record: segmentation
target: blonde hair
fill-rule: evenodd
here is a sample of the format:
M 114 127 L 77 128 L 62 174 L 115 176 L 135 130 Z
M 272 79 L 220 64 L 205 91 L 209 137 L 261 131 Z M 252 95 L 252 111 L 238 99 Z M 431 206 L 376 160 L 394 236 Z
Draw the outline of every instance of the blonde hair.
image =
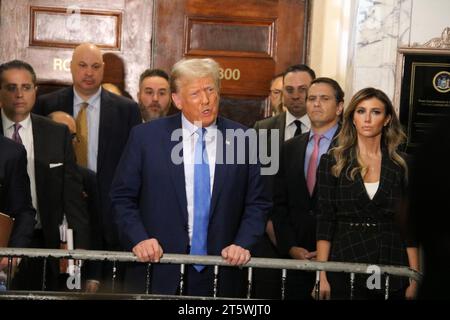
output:
M 340 132 L 337 137 L 338 141 L 337 146 L 330 151 L 336 162 L 336 163 L 331 169 L 331 173 L 336 177 L 340 176 L 345 167 L 346 169 L 345 174 L 350 180 L 354 180 L 359 171 L 364 178 L 368 168 L 363 165 L 357 145 L 357 132 L 353 122 L 354 112 L 361 102 L 372 98 L 376 98 L 384 104 L 386 117 L 391 116 L 390 120 L 387 125 L 383 127 L 381 145 L 387 148 L 390 159 L 404 169 L 405 180 L 408 174 L 408 169 L 406 161 L 400 155 L 397 150 L 398 146 L 405 141 L 406 137 L 403 131 L 391 101 L 383 91 L 369 87 L 358 91 L 352 98 L 348 106 L 345 110 L 343 120 L 343 124 Z M 349 170 L 352 163 L 357 164 L 350 170 Z
M 216 61 L 210 58 L 206 58 L 202 59 L 183 59 L 177 62 L 173 67 L 171 73 L 170 79 L 170 83 L 171 91 L 175 93 L 179 91 L 180 85 L 180 81 L 188 79 L 193 79 L 207 77 L 211 77 L 215 84 L 217 91 L 221 90 L 220 89 L 220 74 L 219 70 L 220 66 Z

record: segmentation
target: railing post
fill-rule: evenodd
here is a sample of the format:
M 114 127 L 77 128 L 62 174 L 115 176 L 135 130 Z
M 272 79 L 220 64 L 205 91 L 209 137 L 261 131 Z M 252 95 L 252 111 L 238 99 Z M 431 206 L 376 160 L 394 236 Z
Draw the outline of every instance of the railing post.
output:
M 184 293 L 184 284 L 185 268 L 185 264 L 181 264 L 180 267 L 180 285 L 179 294 L 181 297 Z
M 150 289 L 150 285 L 151 269 L 151 263 L 147 263 L 146 270 L 146 276 L 145 293 L 148 294 L 149 294 Z
M 355 277 L 355 273 L 351 272 L 353 273 L 350 273 L 350 300 L 353 300 L 354 296 L 354 287 Z
M 388 300 L 389 298 L 389 284 L 390 280 L 389 278 L 389 274 L 386 274 L 385 285 L 385 300 Z
M 8 256 L 8 268 L 7 272 L 6 287 L 7 290 L 10 290 L 10 288 L 12 277 L 12 266 L 13 258 L 12 256 Z
M 285 300 L 286 285 L 287 271 L 286 269 L 282 269 L 282 277 L 281 279 L 282 283 L 281 288 L 281 300 Z
M 315 287 L 315 300 L 319 300 L 320 298 L 320 270 L 317 270 L 316 273 Z
M 217 298 L 218 280 L 219 265 L 218 267 L 218 265 L 214 265 L 214 279 L 213 296 L 215 298 Z
M 47 257 L 45 257 L 43 263 L 42 280 L 42 291 L 45 291 L 46 289 L 46 271 L 47 261 Z
M 114 294 L 115 291 L 115 283 L 117 275 L 117 261 L 115 260 L 113 261 L 112 278 L 112 287 L 111 289 Z
M 247 299 L 249 299 L 251 298 L 252 284 L 252 272 L 253 268 L 252 267 L 248 267 L 248 274 L 247 281 L 248 279 L 247 294 Z

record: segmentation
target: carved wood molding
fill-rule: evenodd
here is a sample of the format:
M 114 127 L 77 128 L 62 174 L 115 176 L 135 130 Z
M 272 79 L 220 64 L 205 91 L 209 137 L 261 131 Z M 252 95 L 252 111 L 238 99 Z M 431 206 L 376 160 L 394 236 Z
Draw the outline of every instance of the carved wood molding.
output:
M 95 44 L 100 48 L 111 50 L 121 50 L 122 20 L 122 12 L 112 11 L 93 10 L 81 9 L 77 7 L 70 7 L 64 8 L 50 7 L 30 6 L 30 19 L 29 46 L 72 48 L 84 42 L 90 42 Z
M 442 32 L 440 37 L 435 37 L 421 45 L 416 43 L 412 44 L 414 48 L 437 49 L 443 49 L 450 50 L 450 27 L 446 27 Z
M 270 58 L 274 58 L 275 36 L 275 19 L 256 19 L 237 17 L 223 17 L 185 16 L 184 54 L 189 55 L 231 57 Z M 197 41 L 202 38 L 204 41 L 195 45 L 193 38 Z M 240 45 L 239 49 L 236 45 Z

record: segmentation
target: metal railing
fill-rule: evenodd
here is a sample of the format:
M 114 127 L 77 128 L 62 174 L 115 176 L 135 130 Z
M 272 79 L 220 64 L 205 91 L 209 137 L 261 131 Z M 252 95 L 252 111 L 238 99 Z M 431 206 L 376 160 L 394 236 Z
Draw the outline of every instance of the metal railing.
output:
M 319 277 L 320 271 L 335 272 L 344 272 L 350 274 L 350 299 L 353 295 L 355 274 L 367 274 L 373 269 L 373 265 L 366 264 L 339 262 L 321 262 L 305 260 L 253 258 L 241 268 L 247 268 L 247 299 L 251 298 L 253 282 L 253 268 L 281 269 L 281 298 L 285 299 L 286 285 L 288 278 L 287 270 L 316 271 L 316 298 L 319 298 Z M 0 257 L 8 257 L 8 280 L 6 284 L 7 291 L 10 287 L 10 283 L 13 258 L 44 258 L 43 277 L 45 283 L 45 272 L 47 259 L 51 258 L 62 259 L 109 261 L 113 261 L 112 288 L 116 277 L 116 262 L 138 262 L 137 258 L 132 252 L 106 251 L 79 250 L 42 249 L 0 248 Z M 179 296 L 171 296 L 151 295 L 150 290 L 150 277 L 151 263 L 147 263 L 146 283 L 145 294 L 149 296 L 138 295 L 139 298 L 161 298 L 182 297 L 184 293 L 185 273 L 185 265 L 209 265 L 214 266 L 213 298 L 217 300 L 219 270 L 221 266 L 231 267 L 221 256 L 201 256 L 181 254 L 164 254 L 159 263 L 164 264 L 175 264 L 180 265 Z M 389 298 L 389 288 L 390 276 L 406 277 L 421 282 L 422 274 L 407 267 L 381 265 L 377 265 L 378 272 L 386 276 L 385 285 L 385 299 Z M 20 296 L 2 294 L 0 297 L 15 298 Z

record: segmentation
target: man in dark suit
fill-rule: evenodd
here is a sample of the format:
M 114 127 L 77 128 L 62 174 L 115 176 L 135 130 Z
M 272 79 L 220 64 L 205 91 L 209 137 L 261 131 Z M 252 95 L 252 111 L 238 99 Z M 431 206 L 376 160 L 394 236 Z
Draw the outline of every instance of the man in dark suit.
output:
M 328 78 L 318 78 L 313 80 L 308 90 L 306 101 L 307 113 L 311 121 L 311 131 L 303 134 L 285 142 L 282 149 L 279 172 L 275 179 L 275 189 L 273 215 L 273 221 L 278 250 L 282 256 L 302 260 L 315 258 L 316 244 L 315 234 L 316 230 L 316 219 L 314 213 L 314 208 L 316 203 L 315 186 L 316 170 L 321 156 L 329 150 L 334 144 L 334 138 L 338 132 L 339 120 L 343 110 L 344 93 L 339 85 L 335 80 Z M 288 282 L 286 297 L 290 299 L 310 299 L 310 293 L 314 283 L 314 273 L 298 272 L 288 272 Z
M 91 245 L 89 249 L 96 250 L 102 250 L 102 231 L 99 214 L 100 214 L 100 203 L 98 195 L 97 178 L 95 172 L 87 168 L 77 165 L 77 167 L 82 177 L 83 189 L 83 197 L 86 203 L 89 217 L 89 223 L 91 232 L 90 237 L 91 241 Z M 99 288 L 102 272 L 102 265 L 100 261 L 86 261 L 84 265 L 84 274 L 86 279 L 85 284 L 85 288 L 87 292 L 97 292 Z M 72 136 L 72 143 L 76 144 L 76 123 L 72 116 L 62 111 L 55 111 L 48 115 L 49 118 L 56 122 L 67 126 Z
M 37 211 L 37 221 L 32 239 L 31 246 L 38 248 L 59 248 L 60 244 L 59 226 L 65 213 L 70 228 L 74 229 L 75 248 L 89 248 L 89 229 L 87 213 L 82 198 L 81 177 L 76 168 L 70 133 L 66 127 L 55 123 L 44 117 L 29 114 L 35 102 L 36 92 L 36 76 L 32 67 L 25 62 L 14 60 L 0 66 L 1 96 L 2 105 L 0 131 L 3 135 L 23 144 L 27 151 L 28 163 L 28 174 L 30 178 L 31 193 L 33 204 Z M 41 288 L 42 263 L 31 259 L 22 261 L 19 272 L 15 278 L 17 288 L 36 289 Z M 50 263 L 47 275 L 47 289 L 58 289 L 57 279 L 59 274 L 56 263 Z
M 315 72 L 306 65 L 301 64 L 289 67 L 282 76 L 282 104 L 287 110 L 275 116 L 256 122 L 254 126 L 259 135 L 263 134 L 262 130 L 266 130 L 263 136 L 265 140 L 260 139 L 260 143 L 266 142 L 264 146 L 268 156 L 271 156 L 272 151 L 279 152 L 284 141 L 308 131 L 310 127 L 310 121 L 306 112 L 306 92 L 312 80 L 315 79 Z M 272 270 L 256 269 L 254 285 L 255 293 L 255 297 L 267 299 L 277 299 L 281 297 L 281 274 L 276 270 Z M 256 251 L 256 255 L 262 257 L 281 258 L 276 249 L 276 241 L 273 229 L 272 215 L 270 212 L 266 228 L 266 233 L 258 245 Z M 277 146 L 272 140 L 272 135 L 275 130 L 278 135 Z M 269 180 L 273 190 L 273 175 Z
M 73 116 L 77 121 L 77 126 L 83 126 L 82 115 L 84 114 L 87 119 L 87 132 L 77 129 L 78 141 L 83 141 L 87 146 L 80 143 L 76 149 L 77 155 L 77 163 L 88 168 L 97 174 L 101 211 L 102 226 L 104 233 L 103 248 L 109 250 L 118 250 L 120 246 L 118 241 L 117 232 L 111 213 L 111 205 L 109 197 L 110 188 L 115 171 L 130 131 L 133 126 L 142 122 L 139 109 L 136 103 L 129 99 L 115 95 L 101 88 L 101 84 L 103 77 L 104 65 L 102 53 L 94 44 L 80 44 L 74 51 L 71 63 L 71 70 L 73 81 L 73 86 L 39 97 L 33 111 L 38 114 L 47 115 L 55 111 L 63 111 Z M 108 272 L 113 268 L 106 267 Z M 109 275 L 104 276 L 109 279 Z
M 122 243 L 126 249 L 132 251 L 143 262 L 158 262 L 164 252 L 171 253 L 205 255 L 220 255 L 232 265 L 243 265 L 249 261 L 251 248 L 263 233 L 266 220 L 266 215 L 271 206 L 267 186 L 260 172 L 260 166 L 249 161 L 251 154 L 257 147 L 246 141 L 238 145 L 239 139 L 230 133 L 245 133 L 245 127 L 218 116 L 220 79 L 218 63 L 211 59 L 180 60 L 173 68 L 171 78 L 172 99 L 181 113 L 170 117 L 155 120 L 133 128 L 114 180 L 111 195 Z M 156 263 L 152 265 L 151 281 L 151 293 L 176 294 L 179 283 L 179 265 L 161 265 Z M 185 294 L 192 295 L 211 296 L 213 287 L 213 267 L 187 266 Z M 221 296 L 240 296 L 243 284 L 242 271 L 236 268 L 225 267 L 220 269 L 218 289 Z M 137 264 L 127 270 L 126 284 L 134 290 L 144 291 L 146 264 Z
M 0 212 L 14 218 L 14 226 L 9 241 L 8 247 L 27 247 L 31 240 L 35 223 L 35 211 L 32 205 L 31 199 L 29 178 L 27 172 L 27 164 L 26 151 L 23 146 L 8 139 L 0 135 Z M 0 258 L 0 271 L 7 265 L 7 258 Z

